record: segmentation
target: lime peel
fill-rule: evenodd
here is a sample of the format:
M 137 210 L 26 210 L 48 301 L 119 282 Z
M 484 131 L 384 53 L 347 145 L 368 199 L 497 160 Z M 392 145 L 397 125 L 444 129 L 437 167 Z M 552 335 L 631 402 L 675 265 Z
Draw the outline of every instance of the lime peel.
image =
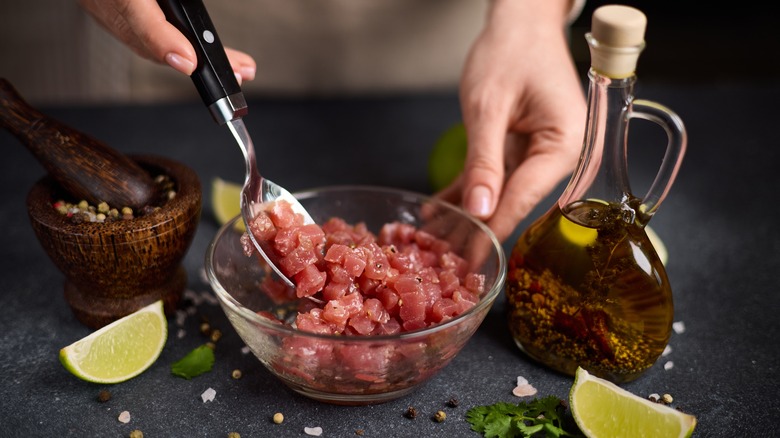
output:
M 637 438 L 662 436 L 667 437 L 690 437 L 696 425 L 696 418 L 665 405 L 653 402 L 633 394 L 608 381 L 592 375 L 583 369 L 578 367 L 575 377 L 575 381 L 570 392 L 569 401 L 572 414 L 580 430 L 589 438 L 604 437 L 617 437 L 624 436 Z
M 211 194 L 211 206 L 215 217 L 219 225 L 223 225 L 231 220 L 240 214 L 240 201 L 242 186 L 236 183 L 227 181 L 216 176 L 212 181 Z M 243 221 L 236 221 L 236 229 L 242 231 L 245 229 Z
M 430 184 L 433 191 L 439 191 L 450 185 L 463 170 L 467 152 L 467 136 L 465 127 L 463 123 L 459 122 L 451 126 L 441 134 L 434 145 L 429 156 L 428 167 L 428 175 Z
M 83 380 L 96 383 L 109 384 L 122 382 L 139 375 L 153 364 L 161 353 L 167 338 L 167 322 L 164 312 L 163 301 L 159 300 L 103 327 L 83 338 L 61 349 L 59 355 L 60 361 L 69 372 Z

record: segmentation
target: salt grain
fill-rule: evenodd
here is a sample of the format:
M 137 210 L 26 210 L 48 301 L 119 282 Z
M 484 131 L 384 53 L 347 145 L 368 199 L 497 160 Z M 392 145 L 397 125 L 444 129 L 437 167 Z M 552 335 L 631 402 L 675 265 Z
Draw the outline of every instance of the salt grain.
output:
M 670 370 L 674 367 L 674 363 L 671 361 L 666 361 L 668 362 L 664 363 L 664 370 Z
M 185 336 L 186 335 L 186 331 L 183 329 L 179 329 L 177 332 L 177 339 L 183 339 Z
M 118 422 L 119 421 L 126 424 L 130 422 L 131 417 L 129 412 L 127 411 L 123 411 L 119 414 L 118 418 Z
M 209 387 L 208 389 L 201 394 L 202 401 L 205 403 L 206 402 L 213 401 L 217 392 L 214 389 Z
M 250 349 L 248 346 L 245 346 L 241 348 L 241 352 L 242 354 L 246 354 L 250 353 L 251 350 Z
M 529 384 L 524 385 L 520 385 L 513 389 L 512 394 L 518 397 L 523 397 L 532 396 L 536 394 L 537 392 L 536 388 Z
M 183 298 L 190 300 L 196 306 L 201 305 L 199 304 L 203 301 L 202 300 L 201 296 L 194 291 L 189 289 L 186 289 L 183 295 Z
M 304 431 L 307 435 L 314 436 L 321 436 L 324 430 L 320 427 L 306 427 L 305 426 Z
M 672 349 L 668 344 L 663 351 L 661 355 L 663 357 L 668 356 L 672 351 Z
M 684 322 L 680 321 L 672 323 L 672 326 L 675 333 L 680 334 L 684 333 L 686 329 L 685 326 Z
M 521 376 L 517 376 L 517 386 L 513 389 L 512 393 L 518 397 L 523 397 L 532 396 L 537 393 L 537 389 L 530 384 L 527 379 Z
M 183 310 L 177 310 L 175 315 L 176 321 L 177 326 L 183 326 L 185 321 L 187 317 L 187 313 Z

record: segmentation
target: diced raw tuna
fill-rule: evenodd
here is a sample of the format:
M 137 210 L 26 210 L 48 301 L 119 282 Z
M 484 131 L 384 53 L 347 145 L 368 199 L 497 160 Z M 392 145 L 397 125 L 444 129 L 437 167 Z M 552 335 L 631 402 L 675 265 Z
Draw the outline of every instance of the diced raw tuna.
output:
M 451 319 L 473 307 L 485 292 L 485 275 L 469 272 L 466 260 L 452 251 L 449 243 L 411 225 L 398 222 L 385 224 L 375 237 L 362 222 L 352 226 L 340 218 L 331 218 L 322 225 L 303 225 L 303 218 L 293 212 L 288 205 L 275 205 L 257 218 L 250 228 L 257 238 L 270 239 L 281 271 L 293 279 L 297 287 L 294 291 L 266 276 L 261 289 L 276 303 L 318 294 L 325 304 L 304 300 L 300 305 L 295 325 L 299 330 L 317 333 L 362 336 L 393 334 L 423 328 Z M 300 345 L 303 364 L 294 371 L 306 375 L 309 369 L 333 358 L 317 358 L 320 353 L 316 345 Z M 361 379 L 378 384 L 381 380 L 370 367 L 359 366 Z M 365 353 L 358 349 L 341 352 L 355 353 L 369 363 L 382 360 L 382 353 Z M 241 240 L 245 253 L 250 256 L 254 248 L 246 233 Z

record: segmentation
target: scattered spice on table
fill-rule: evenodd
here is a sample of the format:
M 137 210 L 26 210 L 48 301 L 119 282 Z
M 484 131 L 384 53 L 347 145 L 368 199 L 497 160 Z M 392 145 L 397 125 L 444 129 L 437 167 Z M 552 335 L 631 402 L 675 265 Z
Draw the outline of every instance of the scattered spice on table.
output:
M 234 369 L 231 373 L 231 377 L 236 380 L 241 379 L 242 377 L 242 371 L 239 369 Z
M 516 387 L 512 390 L 514 396 L 521 397 L 526 397 L 535 395 L 537 393 L 537 389 L 528 382 L 527 379 L 521 376 L 517 376 L 517 382 Z
M 209 387 L 208 389 L 204 391 L 201 395 L 202 400 L 204 403 L 213 401 L 215 398 L 216 392 L 213 388 Z
M 278 412 L 273 415 L 272 420 L 275 424 L 281 424 L 284 420 L 284 416 L 282 413 Z
M 140 430 L 136 430 L 138 429 L 131 431 L 129 435 L 129 438 L 143 438 L 144 436 L 143 432 Z
M 125 424 L 130 422 L 131 418 L 129 411 L 122 411 L 119 415 L 117 420 Z
M 417 411 L 415 407 L 411 406 L 409 406 L 405 412 L 404 415 L 406 418 L 412 419 L 416 418 L 417 414 Z
M 231 432 L 228 434 L 228 438 L 241 438 L 241 435 L 237 432 Z
M 433 417 L 434 421 L 438 422 L 439 423 L 443 422 L 446 420 L 447 416 L 445 412 L 441 410 L 440 410 L 436 412 Z
M 304 427 L 304 433 L 311 436 L 321 436 L 323 432 L 322 428 L 318 426 L 319 427 Z
M 112 396 L 110 392 L 111 391 L 105 390 L 107 389 L 103 389 L 99 391 L 97 398 L 99 402 L 104 403 L 110 400 Z
M 446 403 L 447 406 L 451 408 L 453 408 L 458 407 L 459 403 L 459 402 L 457 398 L 451 397 Z

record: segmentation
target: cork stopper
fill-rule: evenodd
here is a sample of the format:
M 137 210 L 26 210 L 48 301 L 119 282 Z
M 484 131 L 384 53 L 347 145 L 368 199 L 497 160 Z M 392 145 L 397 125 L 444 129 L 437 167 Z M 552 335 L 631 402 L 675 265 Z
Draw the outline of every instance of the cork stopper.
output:
M 592 68 L 601 74 L 613 78 L 623 78 L 633 75 L 635 71 L 638 57 L 645 44 L 644 37 L 647 21 L 646 16 L 636 8 L 620 5 L 608 5 L 597 8 L 593 13 L 591 32 L 585 35 L 590 47 Z

